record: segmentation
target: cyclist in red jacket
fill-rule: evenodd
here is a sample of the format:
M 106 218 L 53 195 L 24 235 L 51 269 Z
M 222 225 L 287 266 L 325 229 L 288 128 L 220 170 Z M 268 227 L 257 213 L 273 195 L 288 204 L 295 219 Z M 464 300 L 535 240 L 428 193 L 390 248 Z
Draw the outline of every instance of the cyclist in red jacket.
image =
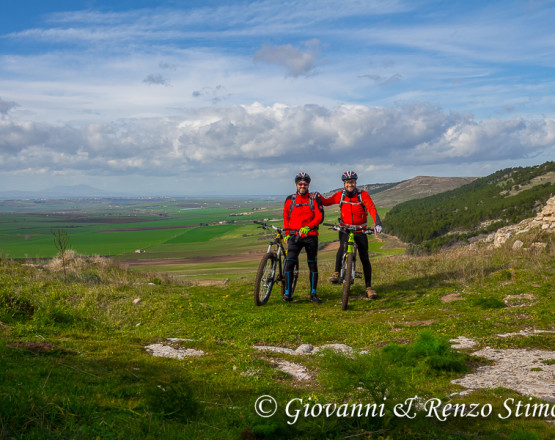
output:
M 347 226 L 362 226 L 366 227 L 368 214 L 372 216 L 375 226 L 374 230 L 378 234 L 382 229 L 381 222 L 375 206 L 371 198 L 367 192 L 356 187 L 358 177 L 355 171 L 345 171 L 342 176 L 342 180 L 344 183 L 344 189 L 337 192 L 328 198 L 320 196 L 323 206 L 329 206 L 335 204 L 340 204 L 340 224 Z M 362 265 L 365 279 L 366 291 L 368 298 L 375 299 L 378 297 L 376 291 L 371 288 L 372 269 L 369 258 L 368 249 L 368 238 L 366 234 L 359 232 L 354 232 L 355 240 Z M 340 246 L 336 255 L 335 271 L 329 279 L 330 283 L 339 283 L 339 276 L 344 248 L 344 244 L 348 237 L 347 233 L 339 232 Z
M 310 197 L 308 188 L 312 178 L 306 173 L 302 172 L 295 175 L 296 193 L 287 197 L 284 206 L 283 215 L 284 227 L 288 244 L 287 256 L 284 270 L 286 279 L 286 288 L 283 299 L 288 302 L 292 301 L 292 288 L 293 272 L 298 260 L 299 252 L 305 247 L 310 275 L 310 300 L 315 303 L 321 302 L 317 294 L 318 272 L 317 263 L 318 241 L 318 226 L 323 220 L 323 210 L 321 201 Z

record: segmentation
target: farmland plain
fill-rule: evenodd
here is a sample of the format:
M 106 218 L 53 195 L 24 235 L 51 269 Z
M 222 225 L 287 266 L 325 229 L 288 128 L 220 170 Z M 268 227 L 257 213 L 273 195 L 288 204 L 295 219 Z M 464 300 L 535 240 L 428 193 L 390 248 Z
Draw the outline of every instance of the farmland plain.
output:
M 36 260 L 55 257 L 58 252 L 51 232 L 61 229 L 67 232 L 69 239 L 69 248 L 83 256 L 106 256 L 142 271 L 157 271 L 170 272 L 175 276 L 193 278 L 218 278 L 239 273 L 254 272 L 271 236 L 261 230 L 253 221 L 267 220 L 278 226 L 282 225 L 282 200 L 278 198 L 212 199 L 151 198 L 147 199 L 75 199 L 45 201 L 0 201 L 0 255 L 12 259 Z M 333 242 L 337 240 L 337 234 L 323 226 L 320 233 L 320 261 L 331 261 L 335 253 Z M 370 248 L 374 256 L 403 253 L 403 249 L 387 249 L 382 239 L 371 238 Z M 337 217 L 337 208 L 326 209 L 326 222 L 333 222 Z M 386 210 L 379 210 L 382 217 Z

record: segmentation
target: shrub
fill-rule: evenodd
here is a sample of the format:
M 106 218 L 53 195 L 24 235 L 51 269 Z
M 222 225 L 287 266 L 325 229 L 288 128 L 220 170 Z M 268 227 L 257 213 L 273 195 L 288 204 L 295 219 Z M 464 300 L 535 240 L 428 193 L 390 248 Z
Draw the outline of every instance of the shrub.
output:
M 497 309 L 506 307 L 506 304 L 502 301 L 493 297 L 481 297 L 474 300 L 474 305 L 477 306 L 481 307 L 485 309 Z
M 436 372 L 449 371 L 463 372 L 467 370 L 466 360 L 466 356 L 454 350 L 446 339 L 442 339 L 436 336 L 430 330 L 426 330 L 420 333 L 418 338 L 413 344 L 406 346 L 400 346 L 396 344 L 391 344 L 382 349 L 392 364 L 398 364 L 410 367 L 416 367 L 421 370 L 432 370 Z

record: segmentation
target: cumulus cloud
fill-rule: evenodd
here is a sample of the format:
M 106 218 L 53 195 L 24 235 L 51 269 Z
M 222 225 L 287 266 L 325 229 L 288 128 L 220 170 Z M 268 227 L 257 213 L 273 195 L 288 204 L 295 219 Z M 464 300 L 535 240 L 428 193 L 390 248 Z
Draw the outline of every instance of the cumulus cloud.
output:
M 18 107 L 18 103 L 10 101 L 4 101 L 1 97 L 0 99 L 0 114 L 6 115 L 9 111 L 16 107 Z
M 286 68 L 289 76 L 297 77 L 303 75 L 307 75 L 313 71 L 315 63 L 320 51 L 320 42 L 315 39 L 307 41 L 303 44 L 304 48 L 298 48 L 291 45 L 271 46 L 267 45 L 262 47 L 254 56 L 254 61 L 257 62 L 280 65 Z
M 170 86 L 170 85 L 169 81 L 160 74 L 150 74 L 142 81 L 145 83 L 149 85 L 157 85 Z
M 555 145 L 555 123 L 554 119 L 528 120 L 522 119 L 477 121 L 469 114 L 446 113 L 439 107 L 421 104 L 395 108 L 342 105 L 331 109 L 316 105 L 298 106 L 253 104 L 226 108 L 207 108 L 191 110 L 183 117 L 120 120 L 107 124 L 91 124 L 87 126 L 54 125 L 11 121 L 7 118 L 0 120 L 0 171 L 39 169 L 54 172 L 73 170 L 99 175 L 106 174 L 116 175 L 133 174 L 160 176 L 180 175 L 185 172 L 191 175 L 208 168 L 216 174 L 243 169 L 269 170 L 290 167 L 292 163 L 316 166 L 327 164 L 357 163 L 361 169 L 373 170 L 386 169 L 394 162 L 396 167 L 413 166 L 445 165 L 491 161 L 516 160 L 547 151 Z

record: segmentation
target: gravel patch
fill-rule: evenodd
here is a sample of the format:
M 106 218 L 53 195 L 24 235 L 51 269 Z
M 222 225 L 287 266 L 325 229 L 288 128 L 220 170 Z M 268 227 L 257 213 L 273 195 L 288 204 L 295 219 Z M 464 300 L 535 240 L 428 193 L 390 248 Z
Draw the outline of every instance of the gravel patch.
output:
M 178 359 L 183 359 L 187 357 L 200 356 L 205 354 L 205 351 L 188 348 L 175 348 L 171 346 L 160 344 L 152 344 L 145 347 L 146 351 L 150 354 L 156 357 L 162 357 Z
M 465 394 L 479 388 L 493 388 L 502 387 L 514 390 L 524 395 L 536 397 L 551 402 L 555 402 L 555 364 L 549 365 L 541 361 L 549 361 L 555 359 L 555 352 L 551 351 L 516 349 L 494 349 L 487 347 L 471 354 L 495 361 L 495 365 L 481 366 L 475 372 L 460 379 L 453 380 L 452 382 L 470 389 Z
M 458 350 L 472 348 L 476 345 L 477 345 L 477 342 L 470 338 L 464 337 L 465 336 L 460 336 L 458 337 L 449 341 L 452 343 L 452 347 Z
M 274 364 L 276 368 L 290 375 L 295 379 L 301 381 L 305 381 L 310 380 L 311 376 L 307 368 L 300 364 L 288 361 L 282 360 L 277 360 Z

